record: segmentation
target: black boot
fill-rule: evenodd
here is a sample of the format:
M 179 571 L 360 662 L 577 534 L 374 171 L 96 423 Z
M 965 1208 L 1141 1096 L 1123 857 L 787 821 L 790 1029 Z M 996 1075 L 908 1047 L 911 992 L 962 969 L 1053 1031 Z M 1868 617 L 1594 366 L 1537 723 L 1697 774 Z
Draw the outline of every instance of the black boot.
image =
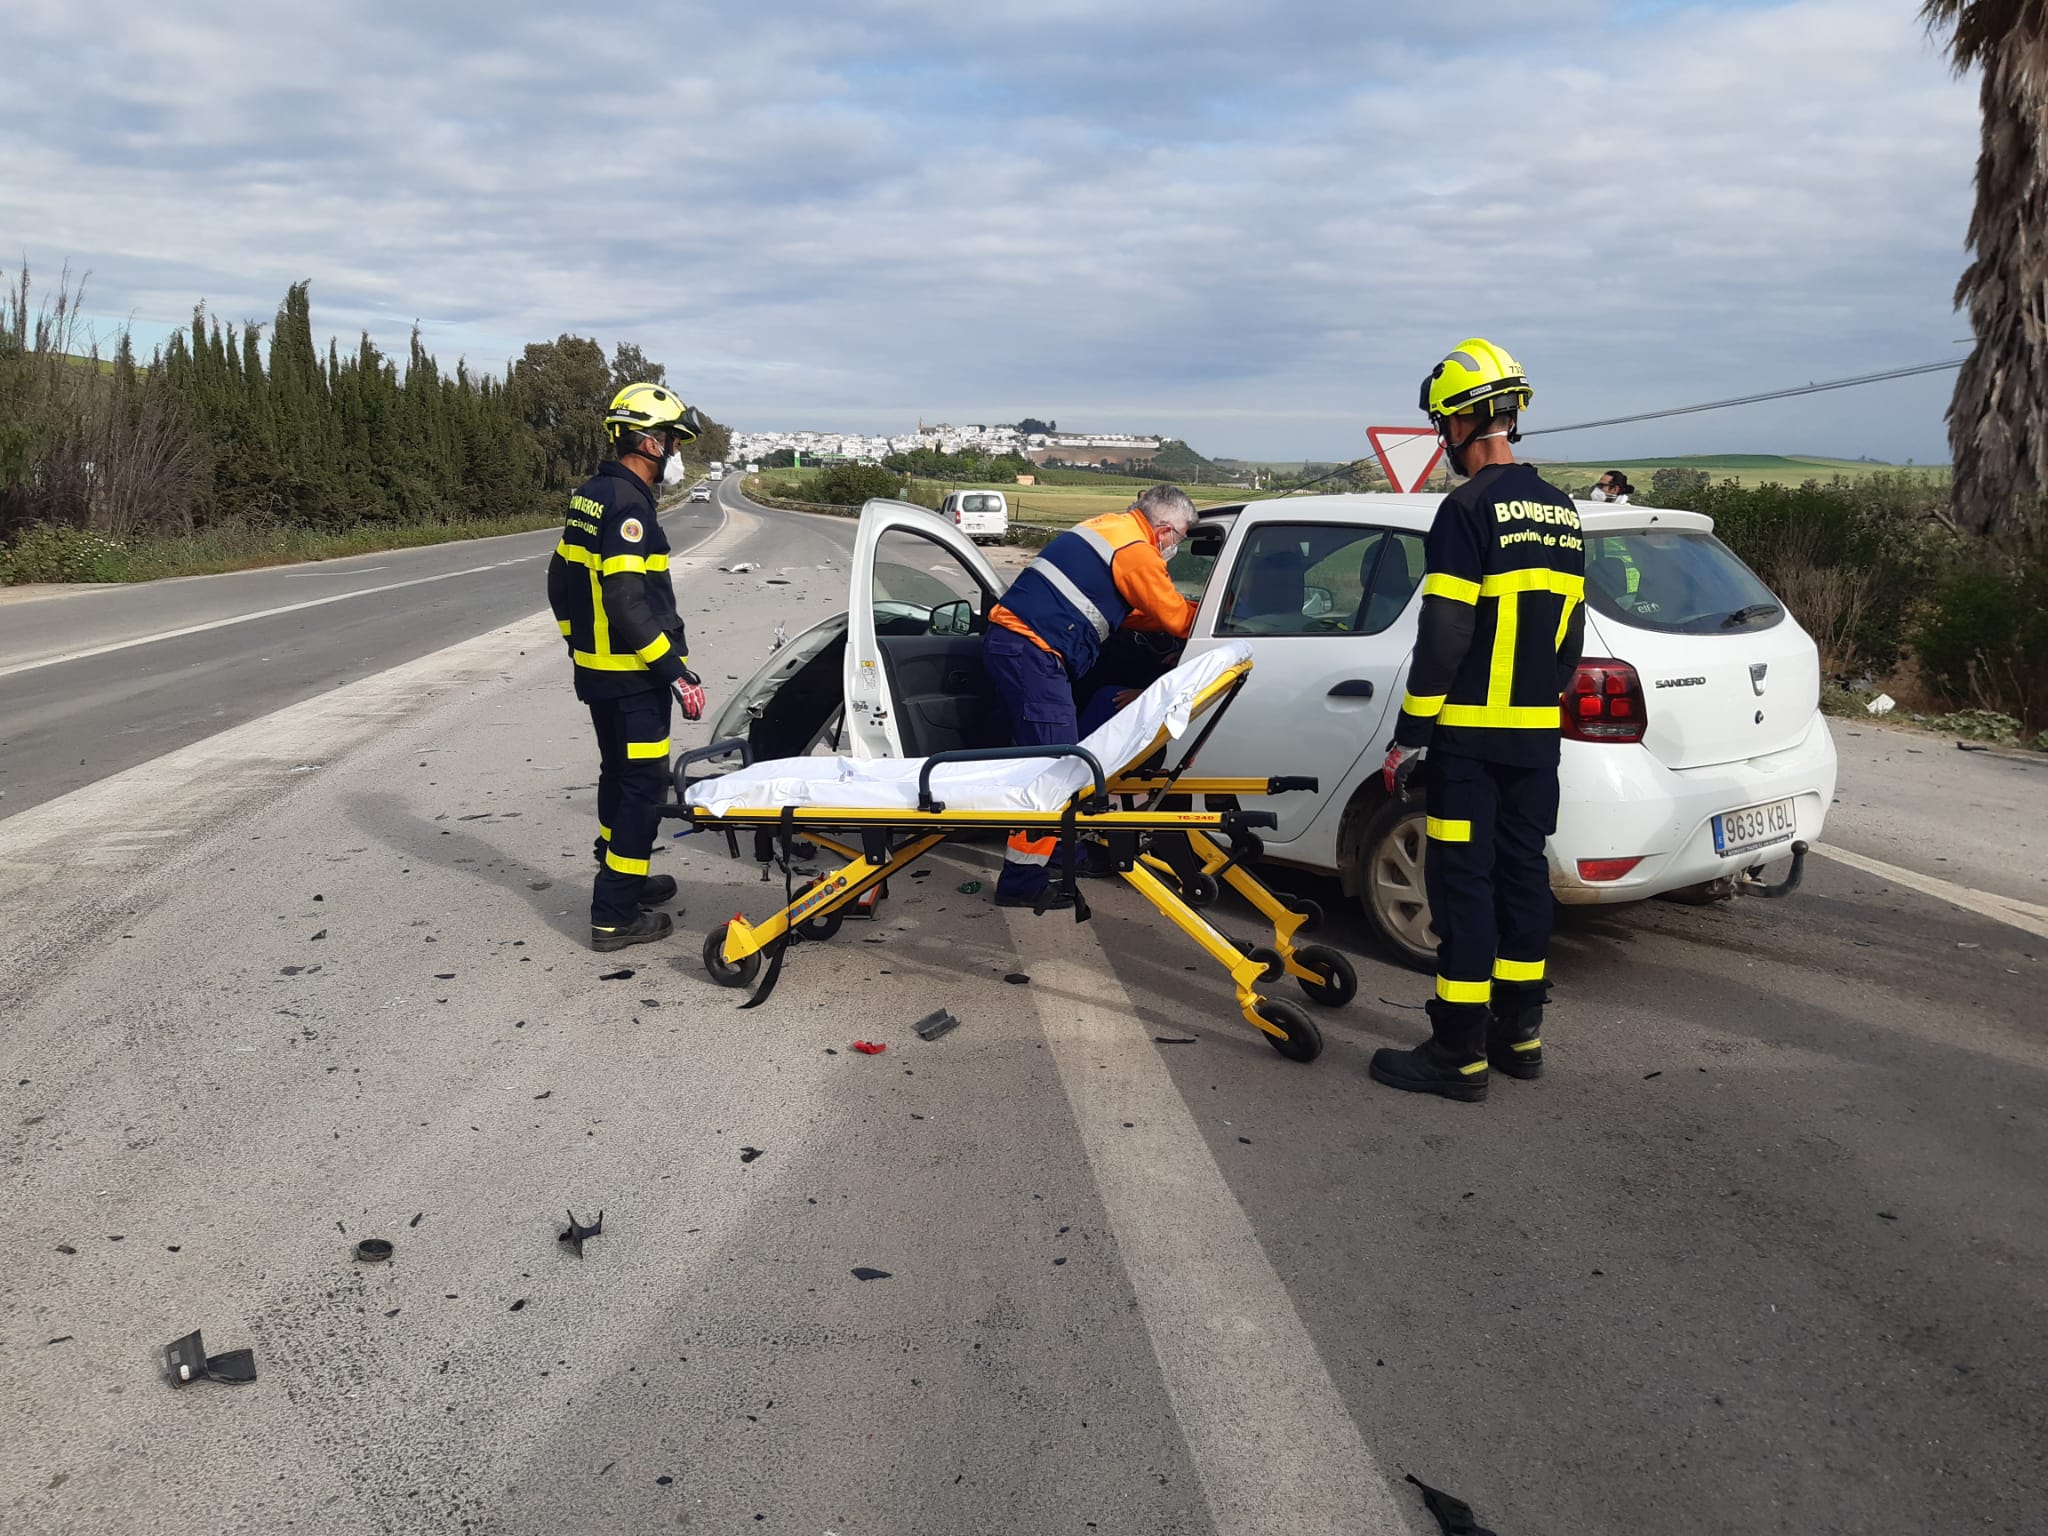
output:
M 632 945 L 658 941 L 669 937 L 674 927 L 667 913 L 642 911 L 631 925 L 603 927 L 593 924 L 591 930 L 591 948 L 599 952 L 612 952 Z
M 674 877 L 664 874 L 647 876 L 638 897 L 638 904 L 644 909 L 665 905 L 676 898 L 678 886 Z
M 1414 1050 L 1379 1049 L 1372 1056 L 1369 1069 L 1372 1079 L 1404 1091 L 1435 1094 L 1462 1102 L 1483 1102 L 1488 1092 L 1488 1063 L 1481 1046 L 1487 1013 L 1481 1005 L 1453 1005 L 1434 998 L 1427 1006 L 1433 1025 L 1432 1037 Z
M 1025 895 L 1008 894 L 998 890 L 994 898 L 994 904 L 999 907 L 1036 909 L 1042 897 L 1036 893 Z M 1045 907 L 1047 911 L 1070 911 L 1075 903 L 1073 893 L 1063 887 L 1054 887 Z
M 1490 1066 L 1520 1080 L 1535 1080 L 1543 1074 L 1541 1030 L 1548 989 L 1546 984 L 1512 985 L 1496 983 L 1487 1036 L 1487 1052 Z

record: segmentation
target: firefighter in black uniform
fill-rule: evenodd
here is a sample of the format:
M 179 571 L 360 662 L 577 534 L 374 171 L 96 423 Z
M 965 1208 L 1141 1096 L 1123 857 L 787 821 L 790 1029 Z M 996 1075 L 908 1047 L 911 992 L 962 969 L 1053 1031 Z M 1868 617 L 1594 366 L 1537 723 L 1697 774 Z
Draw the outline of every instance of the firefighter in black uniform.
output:
M 649 875 L 649 862 L 669 784 L 671 698 L 680 701 L 686 719 L 700 719 L 705 704 L 701 681 L 688 667 L 687 644 L 668 569 L 669 543 L 657 519 L 655 491 L 667 460 L 704 426 L 700 414 L 663 386 L 638 382 L 618 391 L 604 419 L 615 456 L 572 495 L 561 539 L 548 568 L 549 602 L 572 659 L 576 694 L 589 707 L 599 747 L 597 870 L 591 905 L 591 946 L 601 952 L 666 938 L 673 929 L 669 915 L 652 909 L 675 898 L 674 877 Z
M 1442 502 L 1427 538 L 1420 628 L 1398 726 L 1382 770 L 1389 793 L 1401 793 L 1419 764 L 1427 812 L 1426 890 L 1439 942 L 1431 1038 L 1415 1050 L 1376 1050 L 1370 1076 L 1395 1088 L 1473 1102 L 1486 1097 L 1490 1066 L 1519 1079 L 1538 1078 L 1552 901 L 1544 841 L 1555 829 L 1559 800 L 1560 698 L 1579 662 L 1583 635 L 1584 551 L 1579 517 L 1570 498 L 1513 458 L 1520 412 L 1533 393 L 1518 363 L 1502 349 L 1477 337 L 1461 343 L 1424 381 L 1421 402 L 1461 483 Z

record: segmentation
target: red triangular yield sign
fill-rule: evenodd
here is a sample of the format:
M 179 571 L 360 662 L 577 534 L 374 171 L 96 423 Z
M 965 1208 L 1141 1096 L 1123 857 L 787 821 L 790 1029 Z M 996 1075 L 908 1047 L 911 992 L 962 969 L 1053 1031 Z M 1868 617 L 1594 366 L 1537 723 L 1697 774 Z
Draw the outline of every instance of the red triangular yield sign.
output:
M 1394 491 L 1406 493 L 1420 490 L 1442 456 L 1442 448 L 1433 429 L 1428 427 L 1375 427 L 1367 427 L 1368 438 L 1380 465 Z

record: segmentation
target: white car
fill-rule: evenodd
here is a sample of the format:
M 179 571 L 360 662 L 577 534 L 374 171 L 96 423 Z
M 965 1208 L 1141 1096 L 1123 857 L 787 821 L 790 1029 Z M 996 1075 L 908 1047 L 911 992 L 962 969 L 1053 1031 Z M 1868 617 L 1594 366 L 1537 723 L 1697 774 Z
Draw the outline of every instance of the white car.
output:
M 708 485 L 701 483 L 691 488 L 687 499 L 692 502 L 709 501 L 712 494 Z
M 988 490 L 957 490 L 948 494 L 942 502 L 938 515 L 951 523 L 976 543 L 1001 543 L 1006 539 L 1009 525 L 1009 509 L 1004 492 Z
M 1753 573 L 1716 539 L 1704 514 L 1582 502 L 1588 561 L 1585 657 L 1565 698 L 1560 825 L 1548 847 L 1554 895 L 1565 903 L 1621 902 L 1678 892 L 1704 897 L 1728 894 L 1763 861 L 1819 838 L 1836 779 L 1836 752 L 1820 711 L 1817 647 Z M 1205 509 L 1170 570 L 1199 610 L 1186 654 L 1249 637 L 1258 665 L 1202 754 L 1203 771 L 1218 776 L 1314 775 L 1321 789 L 1274 799 L 1279 825 L 1264 837 L 1267 859 L 1336 874 L 1375 934 L 1406 962 L 1427 966 L 1435 953 L 1422 874 L 1426 844 L 1420 800 L 1388 800 L 1378 774 L 1403 694 L 1419 616 L 1424 538 L 1439 501 L 1435 496 L 1362 494 L 1278 499 Z M 918 756 L 1005 740 L 1006 711 L 984 692 L 979 648 L 988 612 L 1006 585 L 953 523 L 903 503 L 873 500 L 862 509 L 847 610 L 791 640 L 732 698 L 714 725 L 715 738 L 748 737 L 758 758 L 840 750 L 858 757 Z M 1077 691 L 1085 701 L 1095 685 L 1139 682 L 1162 662 L 1134 651 L 1148 643 L 1127 632 Z

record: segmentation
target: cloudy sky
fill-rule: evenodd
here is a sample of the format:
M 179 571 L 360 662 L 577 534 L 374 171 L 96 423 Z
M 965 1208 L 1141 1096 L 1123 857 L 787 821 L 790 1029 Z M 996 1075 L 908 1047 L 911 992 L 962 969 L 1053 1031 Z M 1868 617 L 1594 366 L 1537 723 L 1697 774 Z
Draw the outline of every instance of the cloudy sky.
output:
M 499 370 L 524 342 L 570 332 L 641 343 L 688 396 L 732 424 L 897 430 L 925 421 L 1053 416 L 1065 426 L 1166 431 L 1212 454 L 1280 458 L 1363 454 L 1363 425 L 1412 420 L 1417 378 L 1463 335 L 1484 333 L 1516 352 L 1538 386 L 1531 428 L 1954 357 L 1967 324 L 1952 311 L 1976 150 L 1975 82 L 1954 79 L 1906 0 L 1463 0 L 1456 6 L 1176 0 L 783 0 L 620 9 L 506 0 L 348 0 L 304 9 L 255 0 L 5 0 L 0 47 L 13 86 L 0 99 L 0 254 L 89 273 L 91 308 L 154 339 L 202 298 L 225 319 L 269 319 L 289 282 L 311 279 L 315 328 L 399 348 L 415 318 L 436 354 Z M 1531 441 L 1546 457 L 1763 450 L 1944 461 L 1948 374 L 1766 406 Z

